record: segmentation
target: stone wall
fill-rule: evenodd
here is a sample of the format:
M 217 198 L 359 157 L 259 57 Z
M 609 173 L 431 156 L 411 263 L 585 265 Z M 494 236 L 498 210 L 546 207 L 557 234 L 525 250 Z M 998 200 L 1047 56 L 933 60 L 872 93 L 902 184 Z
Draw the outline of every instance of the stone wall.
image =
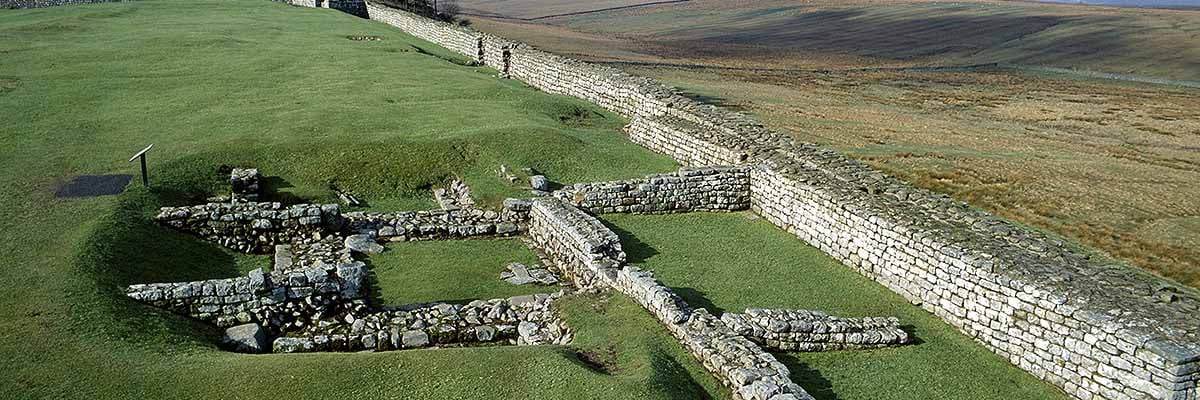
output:
M 289 327 L 301 314 L 289 312 L 297 307 L 296 302 L 313 302 L 312 296 L 321 296 L 354 299 L 364 296 L 362 289 L 366 275 L 365 264 L 352 259 L 337 237 L 309 242 L 299 241 L 293 250 L 298 260 L 289 258 L 287 262 L 276 262 L 276 268 L 268 274 L 261 269 L 253 270 L 244 277 L 186 282 L 140 284 L 128 286 L 126 295 L 132 299 L 166 309 L 223 327 L 252 322 L 258 323 L 276 332 Z
M 858 318 L 833 317 L 818 311 L 787 309 L 769 309 L 751 308 L 742 313 L 723 313 L 720 320 L 735 332 L 759 344 L 775 350 L 790 351 L 820 351 L 875 348 L 895 346 L 910 343 L 912 337 L 901 328 L 897 318 L 872 317 Z
M 528 217 L 530 202 L 517 199 L 506 199 L 504 206 L 500 211 L 494 211 L 477 209 L 437 210 L 394 212 L 353 212 L 344 214 L 346 229 L 352 232 L 370 235 L 384 240 L 399 241 L 446 239 L 457 239 L 481 236 L 511 236 L 519 233 Z
M 760 347 L 732 330 L 703 309 L 693 310 L 669 288 L 654 279 L 652 274 L 633 266 L 627 266 L 617 235 L 587 213 L 556 198 L 535 199 L 530 215 L 530 240 L 534 246 L 548 255 L 565 275 L 581 286 L 592 288 L 611 288 L 631 297 L 659 320 L 703 366 L 731 389 L 735 398 L 746 400 L 779 400 L 812 399 L 803 389 L 790 380 L 788 369 Z
M 344 222 L 336 204 L 319 205 L 303 204 L 284 207 L 281 203 L 251 202 L 247 203 L 210 203 L 201 205 L 180 207 L 163 207 L 155 218 L 158 223 L 198 236 L 232 249 L 249 253 L 267 253 L 274 249 L 274 245 L 289 244 L 299 238 L 320 238 L 324 232 L 341 229 Z
M 315 8 L 326 8 L 338 10 L 349 14 L 361 17 L 366 18 L 368 14 L 365 2 L 361 0 L 277 0 L 291 5 Z
M 125 0 L 0 0 L 0 9 L 21 9 L 40 8 L 60 6 L 80 4 L 115 2 L 120 2 Z
M 544 91 L 584 99 L 632 119 L 627 133 L 633 141 L 691 166 L 751 164 L 751 202 L 754 210 L 776 225 L 922 306 L 1016 365 L 1082 399 L 1103 398 L 1198 399 L 1200 357 L 1200 296 L 1193 290 L 1077 250 L 1059 240 L 1001 220 L 951 199 L 906 185 L 832 151 L 811 145 L 795 143 L 741 114 L 692 101 L 651 80 L 532 49 L 526 45 L 461 28 L 433 22 L 412 22 L 420 18 L 369 4 L 371 17 L 471 57 Z
M 465 304 L 438 303 L 422 304 L 362 313 L 351 311 L 326 324 L 315 325 L 274 340 L 274 351 L 279 353 L 376 350 L 380 351 L 438 346 L 451 346 L 501 344 L 518 345 L 565 344 L 570 342 L 572 335 L 563 321 L 557 318 L 552 308 L 552 302 L 563 295 L 561 291 L 556 293 L 518 296 L 505 299 L 478 300 Z
M 601 279 L 607 276 L 610 280 L 626 259 L 626 255 L 623 251 L 618 236 L 599 221 L 574 207 L 554 198 L 540 198 L 533 201 L 530 215 L 528 235 L 534 246 L 543 252 L 575 286 L 585 289 L 597 289 L 609 287 Z
M 448 23 L 437 21 L 375 3 L 366 2 L 365 6 L 370 19 L 382 22 L 396 27 L 415 37 L 431 42 L 475 60 L 480 60 L 481 39 L 478 32 L 466 28 L 458 27 Z
M 749 183 L 749 167 L 705 167 L 701 168 L 685 168 L 673 173 L 652 175 L 645 178 L 619 181 L 573 184 L 553 193 L 556 197 L 592 213 L 664 213 L 673 212 L 746 210 L 750 208 Z

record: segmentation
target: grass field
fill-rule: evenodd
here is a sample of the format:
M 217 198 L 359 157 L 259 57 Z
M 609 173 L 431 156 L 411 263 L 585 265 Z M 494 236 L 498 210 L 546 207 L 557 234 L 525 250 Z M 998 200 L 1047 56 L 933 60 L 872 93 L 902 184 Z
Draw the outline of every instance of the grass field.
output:
M 1200 89 L 1079 78 L 1071 75 L 989 70 L 921 71 L 902 67 L 1004 61 L 1191 79 L 1199 72 L 1200 11 L 1125 9 L 975 1 L 949 3 L 915 1 L 781 2 L 690 2 L 527 22 L 476 18 L 475 27 L 588 60 L 636 62 L 621 67 L 677 85 L 696 98 L 753 114 L 770 126 L 804 141 L 826 145 L 924 188 L 948 194 L 1015 221 L 1057 233 L 1136 265 L 1193 286 L 1200 286 L 1200 186 L 1200 107 Z M 1136 42 L 1137 49 L 1119 54 L 1108 41 Z M 539 0 L 513 0 L 507 4 L 532 4 Z
M 372 273 L 377 283 L 378 295 L 385 305 L 397 306 L 435 301 L 464 302 L 479 299 L 494 299 L 534 293 L 548 293 L 560 290 L 559 286 L 516 285 L 500 280 L 499 276 L 509 263 L 519 262 L 528 266 L 539 265 L 539 259 L 518 239 L 408 242 L 388 244 L 386 252 L 370 257 Z

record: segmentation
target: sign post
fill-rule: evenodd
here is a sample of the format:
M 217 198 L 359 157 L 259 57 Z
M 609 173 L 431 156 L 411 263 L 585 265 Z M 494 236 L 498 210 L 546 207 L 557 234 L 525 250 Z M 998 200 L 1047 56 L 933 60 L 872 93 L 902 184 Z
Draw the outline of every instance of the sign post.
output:
M 140 159 L 141 171 L 143 185 L 146 187 L 149 187 L 148 175 L 146 159 L 146 153 L 155 145 L 151 144 L 130 158 L 128 161 L 132 162 L 136 159 Z

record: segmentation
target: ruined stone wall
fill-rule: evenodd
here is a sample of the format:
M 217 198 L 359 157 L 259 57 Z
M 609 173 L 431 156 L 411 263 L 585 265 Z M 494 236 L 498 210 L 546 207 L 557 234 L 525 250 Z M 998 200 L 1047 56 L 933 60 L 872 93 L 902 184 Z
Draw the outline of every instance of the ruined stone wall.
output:
M 481 236 L 511 236 L 521 232 L 527 219 L 530 205 L 528 201 L 516 199 L 506 199 L 503 208 L 499 211 L 473 209 L 412 211 L 400 212 L 351 212 L 344 215 L 347 230 L 351 232 L 370 235 L 384 240 L 400 241 L 447 239 L 457 239 Z
M 817 170 L 791 165 L 791 175 L 779 172 L 790 167 L 764 165 L 753 171 L 752 194 L 754 209 L 767 219 L 928 310 L 1022 368 L 1080 398 L 1130 399 L 1135 398 L 1194 399 L 1197 364 L 1196 299 L 1164 281 L 1121 266 L 1099 264 L 1057 242 L 960 204 L 884 180 L 869 186 L 856 187 Z
M 528 235 L 532 243 L 555 263 L 566 277 L 578 287 L 586 289 L 607 288 L 602 278 L 613 275 L 626 260 L 626 256 L 621 247 L 619 237 L 596 219 L 561 201 L 553 198 L 540 198 L 533 201 L 530 214 Z
M 999 219 L 942 196 L 908 186 L 834 152 L 816 146 L 795 143 L 743 115 L 689 100 L 650 80 L 543 52 L 519 43 L 487 38 L 503 46 L 469 47 L 463 52 L 543 91 L 584 99 L 632 119 L 627 131 L 631 140 L 691 167 L 748 163 L 760 166 L 751 173 L 752 208 L 768 220 L 927 309 L 1022 368 L 1080 398 L 1132 399 L 1136 398 L 1197 399 L 1200 372 L 1200 298 L 1195 291 L 1079 251 L 1062 242 Z M 438 36 L 450 37 L 446 47 L 464 48 L 454 36 L 471 35 L 456 27 L 453 33 L 430 34 L 428 24 L 413 32 L 439 44 Z
M 205 239 L 232 249 L 249 253 L 266 253 L 272 251 L 275 245 L 288 244 L 299 238 L 319 238 L 322 233 L 332 230 L 339 230 L 344 222 L 336 204 L 319 205 L 302 204 L 285 207 L 277 202 L 250 202 L 246 203 L 211 203 L 194 206 L 162 208 L 154 220 L 164 225 L 199 236 Z
M 654 213 L 745 210 L 750 208 L 749 167 L 705 167 L 701 168 L 685 168 L 673 173 L 651 175 L 645 178 L 619 181 L 574 184 L 557 191 L 553 195 L 575 206 L 593 213 Z
M 735 398 L 745 400 L 794 400 L 811 398 L 802 388 L 791 381 L 787 368 L 759 346 L 733 331 L 718 319 L 702 309 L 694 310 L 668 287 L 655 280 L 652 274 L 633 266 L 625 266 L 625 254 L 621 250 L 618 236 L 598 220 L 579 209 L 555 198 L 534 199 L 530 220 L 530 237 L 535 247 L 547 254 L 570 279 L 588 288 L 611 288 L 631 297 L 659 320 L 703 366 L 731 389 Z
M 301 315 L 290 312 L 312 295 L 353 299 L 365 295 L 362 290 L 366 274 L 365 264 L 352 259 L 338 237 L 332 236 L 325 239 L 280 246 L 287 254 L 287 262 L 280 262 L 278 256 L 274 271 L 267 273 L 260 269 L 253 270 L 243 277 L 186 282 L 139 284 L 128 286 L 125 294 L 132 299 L 225 327 L 251 322 L 256 322 L 275 331 L 289 327 Z
M 125 0 L 0 0 L 0 9 L 21 9 L 40 8 L 60 6 L 80 4 L 115 2 L 120 2 Z

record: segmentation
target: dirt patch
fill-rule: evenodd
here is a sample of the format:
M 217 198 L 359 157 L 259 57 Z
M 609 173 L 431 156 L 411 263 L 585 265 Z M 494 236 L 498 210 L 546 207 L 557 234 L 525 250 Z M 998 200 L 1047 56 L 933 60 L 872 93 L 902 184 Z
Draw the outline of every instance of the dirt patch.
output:
M 558 113 L 557 117 L 560 123 L 566 126 L 575 127 L 586 127 L 591 126 L 597 122 L 604 119 L 603 115 L 595 111 L 586 109 L 579 107 L 572 106 Z
M 602 348 L 589 350 L 576 349 L 571 353 L 575 360 L 592 370 L 598 372 L 608 375 L 618 372 L 619 368 L 617 364 L 617 353 L 614 345 L 609 345 Z
M 118 194 L 122 193 L 133 177 L 132 175 L 117 174 L 119 175 L 83 175 L 77 176 L 71 180 L 57 188 L 54 195 L 58 198 L 72 198 L 93 197 Z

